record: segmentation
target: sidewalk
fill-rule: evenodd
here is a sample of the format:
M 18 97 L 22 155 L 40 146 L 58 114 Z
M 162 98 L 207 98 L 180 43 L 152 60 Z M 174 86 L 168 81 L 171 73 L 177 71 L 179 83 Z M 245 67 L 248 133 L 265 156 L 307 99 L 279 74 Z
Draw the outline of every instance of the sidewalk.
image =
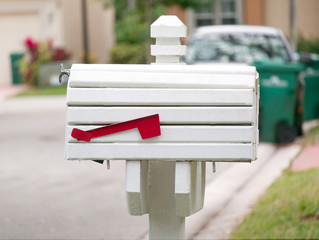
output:
M 26 90 L 28 86 L 20 84 L 22 85 L 12 85 L 0 87 L 0 101 L 2 101 L 9 97 L 13 96 L 17 94 Z
M 317 145 L 309 145 L 303 149 L 299 155 L 294 159 L 292 164 L 291 166 L 291 170 L 294 171 L 301 171 L 308 170 L 312 168 L 319 168 L 319 144 L 315 144 Z
M 294 171 L 303 171 L 308 170 L 312 168 L 319 168 L 319 143 L 315 144 L 308 144 L 305 148 L 301 149 L 300 153 L 293 159 L 291 166 L 291 170 Z M 303 125 L 303 131 L 306 135 L 310 129 L 318 125 L 319 124 L 318 120 L 313 120 L 311 121 L 305 122 Z

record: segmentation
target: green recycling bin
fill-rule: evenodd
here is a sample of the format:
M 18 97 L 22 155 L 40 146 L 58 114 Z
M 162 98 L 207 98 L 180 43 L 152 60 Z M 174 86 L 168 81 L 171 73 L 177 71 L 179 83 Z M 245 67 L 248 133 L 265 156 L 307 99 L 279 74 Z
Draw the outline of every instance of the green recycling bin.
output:
M 304 109 L 303 114 L 303 120 L 307 121 L 319 118 L 319 55 L 317 54 L 303 54 L 301 60 L 303 59 L 303 61 L 301 61 L 305 66 L 304 76 L 305 84 L 305 95 L 303 109 Z
M 12 81 L 13 84 L 20 84 L 22 83 L 22 79 L 19 70 L 19 62 L 23 57 L 23 53 L 14 53 L 10 54 L 11 65 Z
M 304 69 L 302 64 L 277 62 L 271 61 L 259 61 L 254 64 L 256 67 L 259 74 L 260 84 L 260 112 L 259 125 L 260 141 L 278 143 L 288 143 L 294 141 L 295 138 L 302 133 L 301 127 L 302 121 L 302 106 L 304 90 L 303 82 L 300 78 L 300 72 Z
M 318 72 L 309 74 L 305 74 L 304 78 L 305 80 L 305 94 L 303 108 L 304 109 L 303 114 L 303 120 L 307 121 L 317 119 L 319 118 L 319 70 Z
M 303 64 L 304 64 L 306 69 L 305 72 L 308 75 L 314 74 L 319 71 L 319 54 L 305 53 L 300 53 L 299 56 L 299 61 Z

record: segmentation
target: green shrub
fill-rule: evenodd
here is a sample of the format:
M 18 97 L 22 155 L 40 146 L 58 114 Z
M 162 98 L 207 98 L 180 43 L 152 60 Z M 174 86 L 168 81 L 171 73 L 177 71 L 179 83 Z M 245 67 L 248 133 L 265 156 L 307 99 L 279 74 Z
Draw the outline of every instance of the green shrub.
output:
M 119 43 L 114 46 L 111 51 L 110 63 L 115 64 L 142 64 L 146 63 L 145 50 L 145 45 L 143 44 L 133 44 Z
M 304 37 L 300 36 L 298 40 L 297 47 L 298 52 L 302 52 L 315 53 L 319 54 L 319 39 L 305 39 Z
M 149 28 L 143 20 L 142 15 L 132 12 L 134 13 L 128 13 L 125 17 L 120 20 L 116 21 L 115 25 L 116 41 L 118 43 L 127 43 L 136 44 L 141 43 L 145 41 L 145 39 L 149 38 Z

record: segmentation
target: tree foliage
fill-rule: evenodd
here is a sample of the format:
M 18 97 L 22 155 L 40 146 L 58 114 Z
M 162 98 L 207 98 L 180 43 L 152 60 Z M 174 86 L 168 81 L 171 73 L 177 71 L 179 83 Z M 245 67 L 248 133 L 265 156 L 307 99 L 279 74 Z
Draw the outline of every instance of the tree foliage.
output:
M 165 14 L 165 7 L 170 6 L 176 4 L 183 8 L 191 7 L 194 8 L 200 7 L 199 6 L 200 1 L 196 0 L 118 0 L 112 2 L 116 12 L 116 17 L 115 30 L 117 42 L 138 43 L 145 41 L 145 39 L 149 37 L 149 28 L 150 24 L 154 21 L 161 15 Z M 102 0 L 110 4 L 111 0 Z M 133 1 L 133 4 L 129 2 Z
M 183 8 L 184 9 L 189 7 L 193 8 L 197 8 L 200 7 L 201 1 L 197 0 L 160 0 L 157 2 L 161 2 L 165 5 L 168 6 L 176 4 Z
M 146 45 L 145 49 L 146 53 L 143 53 L 149 63 L 149 56 L 148 49 L 150 38 L 150 26 L 152 22 L 165 13 L 165 8 L 172 5 L 178 5 L 184 9 L 189 7 L 194 8 L 199 7 L 200 1 L 196 0 L 95 0 L 98 1 L 102 1 L 106 7 L 113 5 L 116 14 L 115 17 L 115 31 L 116 41 L 121 47 L 126 46 L 126 51 L 130 45 L 135 53 L 135 49 L 142 49 L 138 46 Z M 125 59 L 121 56 L 117 56 L 122 54 L 115 45 L 115 50 L 111 58 L 111 62 L 114 61 L 118 62 L 118 59 Z M 122 63 L 132 62 L 130 59 Z

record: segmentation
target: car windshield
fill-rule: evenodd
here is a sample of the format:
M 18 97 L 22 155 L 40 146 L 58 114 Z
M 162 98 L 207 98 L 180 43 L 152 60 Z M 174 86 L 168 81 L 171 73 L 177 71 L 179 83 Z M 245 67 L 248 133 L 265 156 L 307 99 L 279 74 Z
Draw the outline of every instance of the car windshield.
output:
M 229 33 L 225 34 L 214 34 L 200 38 L 196 38 L 189 42 L 188 47 L 188 52 L 186 58 L 187 63 L 204 62 L 227 62 L 252 64 L 255 60 L 262 60 L 269 59 L 277 61 L 282 61 L 284 62 L 289 61 L 289 56 L 286 48 L 281 38 L 273 35 L 268 35 L 241 33 L 232 34 Z

